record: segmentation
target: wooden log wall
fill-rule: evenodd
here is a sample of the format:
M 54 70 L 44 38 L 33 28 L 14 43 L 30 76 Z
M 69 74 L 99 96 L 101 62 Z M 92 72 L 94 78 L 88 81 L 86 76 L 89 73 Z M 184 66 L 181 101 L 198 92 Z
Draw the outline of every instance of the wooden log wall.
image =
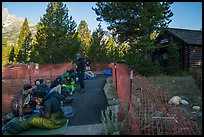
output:
M 193 46 L 192 44 L 191 53 L 191 68 L 198 68 L 202 67 L 202 47 L 198 46 Z

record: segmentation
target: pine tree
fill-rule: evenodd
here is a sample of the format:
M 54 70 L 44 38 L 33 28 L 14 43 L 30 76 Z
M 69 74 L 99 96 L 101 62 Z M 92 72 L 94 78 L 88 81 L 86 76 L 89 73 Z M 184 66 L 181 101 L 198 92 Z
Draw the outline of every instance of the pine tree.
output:
M 32 56 L 31 61 L 34 62 L 39 62 L 37 63 L 42 64 L 46 61 L 43 60 L 45 60 L 46 50 L 46 37 L 45 28 L 40 21 L 37 26 L 37 31 L 34 38 L 33 43 L 33 45 L 31 49 L 31 58 Z
M 152 46 L 151 37 L 150 37 L 152 33 L 156 33 L 168 27 L 168 25 L 171 21 L 171 19 L 170 19 L 173 15 L 172 10 L 171 12 L 170 6 L 173 2 L 97 2 L 97 7 L 93 9 L 98 16 L 100 16 L 96 19 L 99 21 L 104 21 L 108 23 L 109 24 L 108 29 L 112 31 L 113 36 L 119 35 L 118 36 L 119 43 L 120 42 L 130 42 L 132 46 L 133 45 L 137 43 L 142 46 L 143 54 L 145 59 L 147 59 L 148 55 L 147 54 L 151 48 L 149 50 L 149 46 Z
M 9 62 L 14 62 L 15 58 L 15 52 L 14 45 L 13 45 L 9 54 Z
M 19 62 L 23 62 L 22 61 L 26 63 L 27 62 L 29 61 L 29 57 L 32 41 L 32 34 L 31 34 L 27 19 L 26 17 L 21 28 L 21 29 L 18 39 L 18 43 L 17 41 L 18 45 L 17 52 L 18 52 L 16 60 Z
M 180 67 L 179 63 L 180 57 L 178 50 L 177 52 L 176 43 L 172 40 L 170 40 L 167 53 L 168 54 L 168 58 L 167 71 L 168 74 L 179 74 L 180 72 Z
M 5 67 L 9 62 L 9 52 L 10 48 L 7 42 L 7 40 L 6 42 L 3 38 L 2 43 L 2 66 Z
M 103 29 L 102 29 L 100 24 L 99 24 L 97 29 L 92 34 L 91 43 L 89 48 L 88 55 L 89 59 L 94 63 L 102 63 L 106 62 L 107 58 L 106 53 L 106 49 L 105 45 L 106 45 L 104 38 L 103 40 L 104 33 Z
M 121 60 L 125 60 L 125 57 L 127 53 L 129 47 L 128 46 L 128 45 L 123 42 L 124 43 L 121 43 L 118 49 L 118 55 Z
M 116 44 L 113 38 L 112 37 L 108 39 L 106 46 L 106 52 L 108 59 L 109 62 L 113 62 L 116 61 L 116 52 L 117 48 L 116 50 Z
M 77 40 L 76 32 L 76 22 L 71 18 L 73 17 L 68 15 L 68 10 L 66 7 L 66 3 L 65 5 L 61 2 L 51 2 L 50 4 L 49 2 L 45 13 L 38 24 L 36 38 L 32 52 L 37 52 L 37 54 L 34 59 L 40 63 L 59 63 L 66 62 L 72 59 L 74 55 L 79 49 L 79 44 Z
M 90 30 L 88 28 L 88 24 L 84 21 L 86 20 L 81 20 L 81 21 L 77 29 L 78 37 L 81 43 L 81 53 L 86 57 L 87 57 L 88 49 L 90 45 L 91 36 L 90 35 Z

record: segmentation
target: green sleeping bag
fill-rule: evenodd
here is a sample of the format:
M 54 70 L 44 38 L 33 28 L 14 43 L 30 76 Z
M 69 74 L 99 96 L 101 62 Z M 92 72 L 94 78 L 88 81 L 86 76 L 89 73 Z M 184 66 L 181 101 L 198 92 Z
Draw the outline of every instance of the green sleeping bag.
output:
M 35 128 L 33 127 L 29 129 L 19 133 L 16 135 L 65 135 L 66 133 L 69 120 L 67 119 L 65 124 L 61 127 L 54 129 L 45 129 Z M 20 118 L 16 117 L 14 118 L 9 122 L 14 122 L 18 121 L 18 119 Z M 13 135 L 9 133 L 7 133 L 9 132 L 4 132 L 3 136 L 4 135 Z

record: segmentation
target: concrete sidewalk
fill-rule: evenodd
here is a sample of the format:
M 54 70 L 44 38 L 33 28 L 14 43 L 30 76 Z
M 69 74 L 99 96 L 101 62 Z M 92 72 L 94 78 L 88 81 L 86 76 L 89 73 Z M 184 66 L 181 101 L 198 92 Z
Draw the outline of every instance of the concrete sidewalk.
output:
M 65 135 L 102 135 L 102 124 L 92 124 L 90 125 L 85 125 L 73 126 L 69 126 L 68 125 L 67 130 Z

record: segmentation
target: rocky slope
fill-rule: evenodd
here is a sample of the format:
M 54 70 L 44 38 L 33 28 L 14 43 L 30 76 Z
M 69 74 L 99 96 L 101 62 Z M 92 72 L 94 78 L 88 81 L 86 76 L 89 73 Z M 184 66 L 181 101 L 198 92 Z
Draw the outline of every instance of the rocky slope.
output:
M 4 39 L 8 41 L 8 44 L 13 44 L 17 42 L 18 36 L 20 32 L 22 26 L 25 18 L 16 17 L 14 14 L 9 14 L 9 13 L 8 9 L 4 8 L 3 10 L 2 8 L 2 35 L 3 39 Z M 33 37 L 36 32 L 36 26 L 33 22 L 28 19 L 28 24 L 30 28 L 30 30 L 33 35 Z

